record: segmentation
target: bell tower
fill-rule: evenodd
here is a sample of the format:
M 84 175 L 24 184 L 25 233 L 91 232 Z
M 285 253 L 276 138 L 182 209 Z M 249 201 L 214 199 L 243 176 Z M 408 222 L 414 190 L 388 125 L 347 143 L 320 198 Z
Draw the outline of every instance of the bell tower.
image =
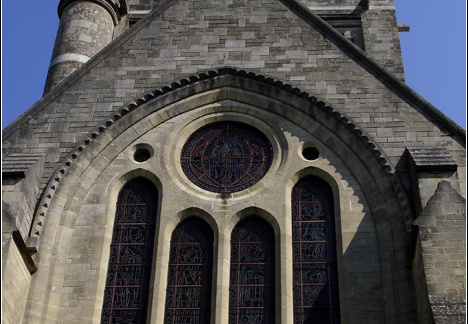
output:
M 127 12 L 125 0 L 88 0 L 84 1 L 70 0 L 61 0 L 58 7 L 58 14 L 60 18 L 60 22 L 52 55 L 44 91 L 45 94 L 77 69 L 99 51 L 112 41 L 115 27 L 120 20 L 122 14 Z

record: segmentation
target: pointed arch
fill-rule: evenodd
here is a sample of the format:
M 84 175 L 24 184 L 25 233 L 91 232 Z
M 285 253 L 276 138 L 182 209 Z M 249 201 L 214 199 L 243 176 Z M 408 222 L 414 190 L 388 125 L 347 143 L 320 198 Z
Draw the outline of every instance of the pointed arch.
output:
M 131 143 L 147 132 L 170 120 L 189 111 L 199 116 L 233 111 L 232 102 L 249 107 L 238 108 L 240 114 L 256 116 L 260 111 L 276 115 L 297 125 L 328 145 L 355 177 L 361 188 L 376 226 L 379 254 L 387 256 L 382 259 L 382 284 L 385 295 L 405 294 L 408 289 L 403 285 L 394 285 L 398 278 L 406 275 L 404 267 L 406 246 L 406 230 L 411 224 L 412 215 L 406 195 L 397 178 L 393 175 L 391 164 L 377 145 L 354 123 L 332 107 L 305 92 L 268 77 L 231 69 L 220 69 L 188 78 L 159 89 L 112 113 L 107 121 L 92 131 L 76 147 L 56 170 L 43 192 L 41 200 L 37 207 L 31 234 L 39 251 L 52 260 L 47 248 L 41 251 L 40 244 L 49 245 L 50 240 L 59 245 L 67 242 L 67 238 L 49 232 L 47 237 L 40 238 L 45 219 L 50 217 L 52 222 L 58 223 L 65 217 L 63 211 L 73 209 L 83 200 L 98 174 Z M 395 298 L 393 303 L 386 303 L 385 313 L 389 316 L 395 313 L 402 301 Z M 66 221 L 75 222 L 76 213 L 70 213 Z M 107 159 L 95 159 L 100 154 L 105 155 Z M 49 264 L 54 265 L 61 261 L 53 259 Z M 138 124 L 138 131 L 128 126 Z M 37 289 L 34 294 L 42 295 L 42 290 Z M 37 281 L 38 286 L 46 284 Z
M 127 129 L 129 124 L 134 124 L 156 112 L 155 116 L 145 127 L 138 135 L 175 116 L 202 105 L 226 99 L 242 102 L 249 101 L 258 103 L 258 108 L 270 111 L 298 124 L 306 126 L 301 114 L 309 117 L 325 127 L 316 131 L 318 137 L 328 137 L 329 132 L 336 134 L 338 138 L 348 145 L 353 152 L 360 152 L 360 159 L 376 182 L 388 182 L 384 185 L 392 187 L 408 227 L 411 219 L 408 200 L 402 193 L 401 185 L 397 179 L 392 178 L 392 167 L 390 161 L 376 143 L 352 120 L 323 101 L 301 90 L 279 80 L 250 72 L 231 68 L 221 68 L 193 75 L 157 89 L 138 98 L 124 107 L 113 112 L 106 121 L 93 130 L 73 149 L 56 170 L 45 189 L 37 208 L 29 235 L 38 238 L 42 231 L 43 223 L 54 196 L 68 172 L 76 168 L 78 157 L 86 158 L 80 163 L 91 163 L 95 154 L 104 149 L 116 137 Z M 288 112 L 283 105 L 295 110 L 295 115 Z M 133 110 L 138 110 L 138 115 L 131 114 Z M 83 154 L 91 150 L 94 154 Z M 189 100 L 192 96 L 197 100 Z M 348 154 L 343 151 L 340 155 Z M 104 132 L 108 136 L 101 136 Z M 93 145 L 93 149 L 87 148 Z
M 328 142 L 335 152 L 348 166 L 365 190 L 366 195 L 373 210 L 376 223 L 399 223 L 389 227 L 403 229 L 402 233 L 411 226 L 412 218 L 409 202 L 398 178 L 393 175 L 392 165 L 378 145 L 372 142 L 370 137 L 346 116 L 326 103 L 309 94 L 273 78 L 246 71 L 229 68 L 221 68 L 194 75 L 162 87 L 145 95 L 112 114 L 106 122 L 90 133 L 88 137 L 71 152 L 69 156 L 57 170 L 45 191 L 36 213 L 31 236 L 40 236 L 44 219 L 54 196 L 68 172 L 74 169 L 77 164 L 75 160 L 80 156 L 86 159 L 80 163 L 79 172 L 84 169 L 83 165 L 92 163 L 96 153 L 107 148 L 112 140 L 127 130 L 129 125 L 146 119 L 146 123 L 141 126 L 146 128 L 128 136 L 138 136 L 175 116 L 211 103 L 231 100 L 241 103 L 255 104 L 255 108 L 279 115 L 311 132 L 318 138 Z M 384 211 L 380 208 L 382 200 L 396 202 L 388 205 L 392 208 Z M 88 146 L 92 146 L 93 154 L 82 154 Z M 397 220 L 388 217 L 389 213 L 403 216 Z M 218 107 L 219 112 L 231 111 L 231 108 Z M 138 114 L 132 114 L 133 110 L 138 110 Z M 110 152 L 110 159 L 116 152 Z M 108 136 L 99 136 L 104 132 Z M 131 141 L 137 137 L 125 139 Z M 337 137 L 332 139 L 330 133 Z
M 231 233 L 231 256 L 229 314 L 229 324 L 252 323 L 274 323 L 275 305 L 275 253 L 274 248 L 275 246 L 273 230 L 266 222 L 258 217 L 250 216 L 240 221 Z
M 191 217 L 181 222 L 172 233 L 166 299 L 164 323 L 186 323 L 194 321 L 201 324 L 210 323 L 211 309 L 212 282 L 213 266 L 213 232 L 208 224 L 204 221 L 196 217 Z
M 291 196 L 292 220 L 293 266 L 293 291 L 294 313 L 294 323 L 340 323 L 336 243 L 336 234 L 334 221 L 333 194 L 329 185 L 321 179 L 315 176 L 307 176 L 299 181 L 293 188 Z
M 134 322 L 141 323 L 146 321 L 147 307 L 149 295 L 149 288 L 155 231 L 158 195 L 157 190 L 151 182 L 143 178 L 134 178 L 125 185 L 118 194 L 117 206 L 110 250 L 111 248 L 105 291 L 101 323 L 121 323 Z

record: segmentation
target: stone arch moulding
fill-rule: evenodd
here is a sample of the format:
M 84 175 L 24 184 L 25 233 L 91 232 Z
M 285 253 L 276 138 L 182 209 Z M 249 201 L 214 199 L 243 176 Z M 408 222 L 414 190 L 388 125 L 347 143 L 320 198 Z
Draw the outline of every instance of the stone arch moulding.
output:
M 164 233 L 168 234 L 173 232 L 177 226 L 187 219 L 193 217 L 195 217 L 207 223 L 211 229 L 213 233 L 215 242 L 219 236 L 219 229 L 218 225 L 212 215 L 206 211 L 201 209 L 197 207 L 190 207 L 192 208 L 185 209 L 181 211 L 177 214 L 177 222 L 172 223 L 163 230 Z
M 357 156 L 368 171 L 375 184 L 369 187 L 381 189 L 375 192 L 383 192 L 382 188 L 390 188 L 399 209 L 406 223 L 411 219 L 409 205 L 398 180 L 393 175 L 393 171 L 389 160 L 374 142 L 352 121 L 323 101 L 299 89 L 275 79 L 243 70 L 238 70 L 231 68 L 221 68 L 190 76 L 146 94 L 111 114 L 107 120 L 92 131 L 73 149 L 56 170 L 45 188 L 30 231 L 31 242 L 38 246 L 44 220 L 56 194 L 67 183 L 72 186 L 100 152 L 109 148 L 113 138 L 150 114 L 158 114 L 157 122 L 161 123 L 175 116 L 200 105 L 199 103 L 191 103 L 190 98 L 203 93 L 210 93 L 204 98 L 213 102 L 228 98 L 240 101 L 244 100 L 247 94 L 253 94 L 275 99 L 278 104 L 261 107 L 281 116 L 307 129 L 302 119 L 297 116 L 301 113 L 321 124 L 320 129 L 315 129 L 314 135 L 320 138 L 329 132 L 336 134 L 343 143 Z M 147 123 L 146 127 L 154 127 L 158 124 Z M 369 196 L 376 194 L 369 190 Z M 348 160 L 342 155 L 343 161 Z
M 276 239 L 279 239 L 280 232 L 280 226 L 276 218 L 269 212 L 261 208 L 253 206 L 250 206 L 239 211 L 235 214 L 230 217 L 232 222 L 232 227 L 227 228 L 225 234 L 233 230 L 236 225 L 244 219 L 251 216 L 254 216 L 259 218 L 266 222 L 272 229 L 275 233 Z
M 40 250 L 39 244 L 45 218 L 52 217 L 54 223 L 60 223 L 63 211 L 76 201 L 81 201 L 94 182 L 90 177 L 96 177 L 119 153 L 113 140 L 126 131 L 125 143 L 119 145 L 130 145 L 143 134 L 171 118 L 204 105 L 224 100 L 230 100 L 249 104 L 279 116 L 299 126 L 325 142 L 333 134 L 334 142 L 329 145 L 353 174 L 363 189 L 373 215 L 378 232 L 380 253 L 384 259 L 383 270 L 387 275 L 383 280 L 388 294 L 399 294 L 401 288 L 392 288 L 392 284 L 401 273 L 402 269 L 396 269 L 396 265 L 403 264 L 405 256 L 399 256 L 394 252 L 404 250 L 406 239 L 404 233 L 411 221 L 411 213 L 407 199 L 397 178 L 393 174 L 389 161 L 378 147 L 356 124 L 324 102 L 299 89 L 275 79 L 250 72 L 228 68 L 221 68 L 185 78 L 147 94 L 119 110 L 112 113 L 107 120 L 87 135 L 84 140 L 73 149 L 57 169 L 46 186 L 36 212 L 30 233 L 31 242 Z M 387 306 L 388 314 L 395 314 L 398 305 L 394 304 Z M 100 154 L 105 154 L 109 159 L 94 159 Z M 132 126 L 144 120 L 137 129 L 130 130 Z M 386 202 L 386 208 L 382 208 L 382 201 Z M 315 122 L 314 128 L 307 120 Z

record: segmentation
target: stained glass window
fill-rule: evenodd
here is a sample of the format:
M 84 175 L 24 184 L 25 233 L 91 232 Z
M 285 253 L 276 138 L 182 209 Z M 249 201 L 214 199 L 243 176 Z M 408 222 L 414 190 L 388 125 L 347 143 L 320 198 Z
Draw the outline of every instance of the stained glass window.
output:
M 232 232 L 231 241 L 230 297 L 229 302 L 229 324 L 262 323 L 274 323 L 274 315 L 275 289 L 274 280 L 275 276 L 274 247 L 274 234 L 270 226 L 262 220 L 255 217 L 249 217 L 238 224 Z
M 303 179 L 297 183 L 292 192 L 293 264 L 293 280 L 294 324 L 313 323 L 340 323 L 337 269 L 333 201 L 331 188 L 322 180 L 316 177 L 311 176 Z
M 179 225 L 175 230 L 172 235 L 170 251 L 170 260 L 168 278 L 168 283 L 164 324 L 210 324 L 213 251 L 213 234 L 211 228 L 202 220 L 195 218 L 190 218 Z
M 209 125 L 195 132 L 187 141 L 182 150 L 181 157 L 182 168 L 187 177 L 195 184 L 201 188 L 212 192 L 223 193 L 230 193 L 243 190 L 257 183 L 266 173 L 271 166 L 273 153 L 272 147 L 266 136 L 254 128 L 245 124 L 236 122 L 223 122 Z
M 102 323 L 146 323 L 148 296 L 152 257 L 158 194 L 156 189 L 147 179 L 137 178 L 127 183 L 119 193 L 111 245 L 109 268 L 107 276 L 102 317 Z

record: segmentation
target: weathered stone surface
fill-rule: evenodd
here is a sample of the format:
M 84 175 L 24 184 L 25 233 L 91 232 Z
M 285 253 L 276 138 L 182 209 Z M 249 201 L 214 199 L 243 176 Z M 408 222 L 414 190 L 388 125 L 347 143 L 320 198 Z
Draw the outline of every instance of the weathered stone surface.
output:
M 39 249 L 33 256 L 38 271 L 32 275 L 4 278 L 21 308 L 4 307 L 4 315 L 14 324 L 21 318 L 23 323 L 100 323 L 118 193 L 127 181 L 140 176 L 150 180 L 158 190 L 158 210 L 148 323 L 161 323 L 165 308 L 170 237 L 177 225 L 188 216 L 201 217 L 215 232 L 212 321 L 219 324 L 228 322 L 229 308 L 230 233 L 239 220 L 252 215 L 263 218 L 275 232 L 276 274 L 276 322 L 293 323 L 293 292 L 291 214 L 291 189 L 301 178 L 311 175 L 322 178 L 332 188 L 335 213 L 341 323 L 416 323 L 446 318 L 461 319 L 464 301 L 464 247 L 465 133 L 402 83 L 403 77 L 395 13 L 392 0 L 367 1 L 221 0 L 171 0 L 167 1 L 129 0 L 127 12 L 113 31 L 112 18 L 92 1 L 77 1 L 70 4 L 70 12 L 63 14 L 63 24 L 76 32 L 57 39 L 61 54 L 73 52 L 72 45 L 91 59 L 85 63 L 63 68 L 63 78 L 43 98 L 2 132 L 6 172 L 23 171 L 25 178 L 3 179 L 3 200 L 9 232 L 19 229 L 26 243 Z M 271 169 L 254 187 L 225 196 L 202 190 L 189 181 L 180 168 L 180 151 L 189 135 L 206 124 L 228 120 L 246 123 L 262 131 L 272 144 L 274 156 Z M 5 233 L 2 246 L 7 252 L 8 268 L 21 261 Z M 135 151 L 143 147 L 152 152 L 144 162 L 134 160 Z M 308 159 L 303 152 L 307 147 L 319 151 L 317 159 Z M 43 156 L 36 164 L 23 163 L 27 156 Z M 420 235 L 410 235 L 415 217 Z M 87 52 L 91 43 L 99 52 Z M 359 32 L 361 44 L 352 43 Z M 15 287 L 25 290 L 22 296 Z

